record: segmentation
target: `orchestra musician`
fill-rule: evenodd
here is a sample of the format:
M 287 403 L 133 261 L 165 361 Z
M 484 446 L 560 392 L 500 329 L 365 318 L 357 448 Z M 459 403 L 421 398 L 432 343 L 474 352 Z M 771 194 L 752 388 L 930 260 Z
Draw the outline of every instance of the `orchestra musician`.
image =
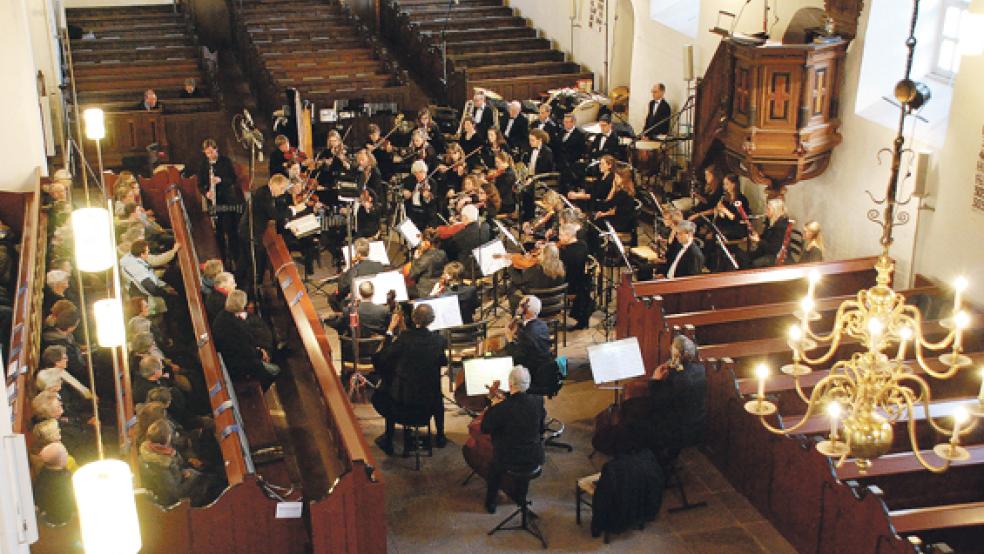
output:
M 473 97 L 473 110 L 470 116 L 475 123 L 476 131 L 483 135 L 491 128 L 493 128 L 494 116 L 492 110 L 495 109 L 487 105 L 484 92 L 476 91 Z
M 486 143 L 481 153 L 482 160 L 486 167 L 491 168 L 495 167 L 495 160 L 500 152 L 504 153 L 513 160 L 512 156 L 509 152 L 505 138 L 500 129 L 492 127 L 486 131 L 487 138 Z
M 532 261 L 530 267 L 518 267 L 514 264 L 507 270 L 510 278 L 509 295 L 510 311 L 515 312 L 523 295 L 523 291 L 535 289 L 545 289 L 559 286 L 565 282 L 566 272 L 557 245 L 553 243 L 547 243 L 539 248 L 539 253 L 527 255 Z
M 590 159 L 599 159 L 605 155 L 610 155 L 617 158 L 619 157 L 619 150 L 618 137 L 613 128 L 611 121 L 611 116 L 607 114 L 603 114 L 598 121 L 601 132 L 595 135 L 588 153 Z
M 255 190 L 251 197 L 251 209 L 245 211 L 239 222 L 239 236 L 251 238 L 240 242 L 240 257 L 236 267 L 236 282 L 247 284 L 247 291 L 255 298 L 257 294 L 252 290 L 253 284 L 252 260 L 255 256 L 257 281 L 262 280 L 268 259 L 261 239 L 270 222 L 274 224 L 277 229 L 281 228 L 291 212 L 301 211 L 305 207 L 299 206 L 290 206 L 279 200 L 287 191 L 291 183 L 287 177 L 278 174 L 270 177 L 268 183 Z M 251 226 L 253 235 L 250 235 Z
M 370 241 L 365 238 L 359 238 L 354 240 L 352 258 L 352 262 L 349 268 L 341 276 L 338 281 L 338 289 L 336 299 L 336 305 L 340 305 L 342 300 L 348 296 L 351 291 L 351 286 L 354 278 L 363 276 L 372 275 L 385 271 L 385 266 L 381 263 L 375 260 L 369 259 L 370 249 Z
M 558 215 L 566 207 L 559 193 L 553 190 L 549 190 L 538 203 L 544 210 L 543 214 L 537 217 L 534 221 L 523 223 L 523 232 L 536 238 L 542 237 L 548 239 L 556 234 L 555 230 L 559 219 Z
M 374 123 L 370 123 L 368 127 L 368 138 L 364 147 L 376 158 L 377 166 L 383 179 L 387 179 L 393 174 L 393 154 L 394 148 L 388 139 L 384 139 L 380 127 Z
M 802 253 L 798 261 L 800 263 L 810 263 L 823 261 L 824 246 L 821 227 L 818 221 L 812 221 L 803 226 L 803 248 Z
M 291 149 L 289 139 L 284 135 L 277 135 L 274 140 L 275 146 L 274 150 L 269 154 L 269 173 L 271 176 L 275 174 L 281 174 L 288 177 L 288 168 L 290 164 L 288 163 L 287 156 Z
M 380 229 L 381 214 L 382 210 L 376 195 L 371 188 L 364 188 L 360 194 L 359 198 L 354 204 L 356 211 L 353 232 L 356 237 L 372 239 L 379 235 Z
M 404 275 L 409 282 L 408 288 L 415 298 L 431 296 L 432 292 L 440 279 L 448 262 L 447 254 L 439 247 L 439 242 L 434 229 L 425 229 L 421 234 L 421 241 L 415 250 L 410 261 L 405 268 Z
M 428 165 L 424 160 L 416 159 L 411 166 L 411 174 L 402 182 L 402 193 L 406 215 L 420 229 L 427 227 L 433 218 L 436 211 L 436 204 L 430 182 L 427 178 L 428 172 Z
M 517 179 L 512 160 L 508 153 L 504 151 L 500 151 L 495 155 L 494 164 L 495 169 L 486 175 L 494 184 L 499 194 L 501 200 L 500 213 L 507 214 L 513 214 L 516 208 L 514 191 Z
M 393 455 L 393 437 L 396 421 L 422 421 L 431 417 L 435 418 L 436 434 L 434 447 L 443 448 L 447 443 L 444 428 L 444 412 L 441 385 L 441 369 L 447 362 L 446 354 L 447 344 L 446 338 L 438 331 L 431 331 L 427 328 L 435 319 L 433 308 L 426 304 L 418 304 L 411 313 L 411 325 L 394 337 L 403 314 L 399 310 L 393 314 L 382 349 L 372 357 L 374 368 L 382 377 L 381 385 L 373 395 L 372 401 L 375 408 L 385 419 L 385 432 L 374 441 L 388 455 Z M 412 449 L 409 432 L 404 432 L 404 455 Z
M 491 405 L 484 414 L 481 425 L 481 432 L 491 435 L 493 447 L 493 457 L 487 481 L 485 508 L 490 513 L 495 513 L 498 493 L 503 475 L 509 470 L 529 471 L 543 464 L 545 458 L 541 435 L 546 414 L 543 397 L 526 393 L 531 383 L 530 371 L 518 364 L 509 374 L 509 396 L 495 395 Z M 518 498 L 526 498 L 526 490 L 519 490 Z M 523 481 L 525 489 L 529 482 Z
M 500 127 L 509 147 L 510 151 L 514 153 L 525 150 L 529 128 L 529 121 L 522 112 L 522 106 L 520 102 L 514 100 L 509 103 L 507 109 L 508 117 L 500 121 Z
M 671 342 L 671 358 L 655 369 L 649 382 L 650 405 L 649 432 L 643 433 L 647 445 L 660 460 L 674 459 L 681 448 L 702 443 L 706 414 L 706 367 L 699 361 L 697 345 L 685 335 L 676 335 Z
M 222 256 L 227 263 L 233 260 L 239 247 L 239 235 L 236 223 L 243 212 L 244 199 L 237 187 L 237 178 L 234 166 L 230 158 L 219 153 L 217 142 L 209 137 L 203 141 L 202 148 L 204 156 L 197 173 L 199 187 L 203 195 L 214 208 L 216 216 L 215 234 Z
M 507 344 L 496 356 L 511 356 L 515 364 L 533 368 L 535 372 L 554 360 L 551 348 L 552 344 L 547 324 L 539 318 L 542 302 L 538 297 L 531 295 L 523 296 L 516 310 L 514 318 L 506 328 L 506 335 Z
M 502 200 L 497 189 L 493 183 L 479 177 L 477 178 L 479 182 L 478 201 L 477 205 L 479 206 L 481 212 L 481 216 L 488 221 L 498 218 L 502 205 Z
M 740 202 L 743 209 L 747 213 L 750 208 L 747 197 L 740 191 L 740 181 L 738 175 L 730 173 L 723 178 L 723 192 L 714 212 L 717 226 L 728 240 L 736 240 L 748 236 L 748 226 L 743 220 L 735 203 Z
M 396 155 L 393 160 L 397 163 L 411 163 L 418 160 L 423 161 L 427 164 L 427 167 L 436 167 L 438 160 L 437 153 L 433 146 L 427 142 L 427 134 L 421 129 L 416 129 L 411 135 L 410 144 L 408 148 L 409 153 L 405 156 Z
M 538 129 L 534 129 L 528 133 L 527 139 L 530 149 L 524 156 L 524 160 L 528 168 L 530 177 L 551 172 L 555 170 L 553 155 L 550 147 L 546 145 L 550 138 L 546 132 Z M 523 188 L 520 197 L 520 221 L 529 221 L 535 217 L 535 192 L 534 187 L 527 184 Z
M 566 113 L 563 118 L 562 129 L 558 130 L 557 139 L 551 142 L 554 146 L 557 165 L 560 172 L 560 191 L 565 194 L 574 188 L 579 179 L 583 177 L 582 172 L 579 166 L 581 158 L 584 154 L 585 148 L 585 134 L 576 126 L 576 116 L 572 113 Z
M 681 221 L 675 228 L 676 243 L 669 248 L 666 258 L 668 265 L 664 275 L 668 279 L 701 274 L 704 263 L 704 257 L 703 253 L 694 239 L 696 231 L 696 225 L 690 221 Z
M 455 260 L 445 265 L 442 273 L 438 281 L 431 290 L 430 296 L 434 297 L 455 295 L 458 300 L 463 324 L 473 323 L 475 313 L 480 306 L 480 301 L 477 287 L 473 285 L 466 285 L 463 281 L 465 268 L 463 264 Z
M 548 104 L 544 103 L 538 107 L 537 119 L 531 124 L 530 128 L 543 130 L 549 135 L 551 143 L 555 143 L 555 139 L 560 135 L 560 128 L 556 122 L 551 118 L 551 108 Z
M 438 152 L 444 152 L 447 146 L 442 133 L 437 124 L 434 122 L 429 108 L 423 107 L 418 111 L 417 118 L 417 124 L 416 129 L 422 130 L 426 135 L 427 142 Z
M 441 211 L 445 216 L 448 212 L 445 200 L 451 199 L 462 187 L 462 179 L 466 176 L 468 169 L 463 148 L 458 144 L 449 144 L 442 161 L 437 166 L 435 177 L 437 198 L 441 199 Z
M 356 175 L 359 191 L 369 190 L 373 194 L 375 198 L 380 198 L 385 196 L 386 191 L 382 176 L 378 166 L 376 157 L 369 149 L 365 148 L 356 152 Z
M 311 198 L 312 194 L 298 180 L 291 183 L 288 190 L 291 195 L 292 205 L 297 207 L 287 218 L 288 222 L 319 213 L 324 208 L 316 198 Z M 296 250 L 301 252 L 304 260 L 305 271 L 309 274 L 314 272 L 313 264 L 318 252 L 314 234 L 299 238 L 292 233 L 284 233 L 283 236 L 286 244 L 290 250 Z
M 335 329 L 340 336 L 352 336 L 349 315 L 353 310 L 357 311 L 359 324 L 358 333 L 360 338 L 365 338 L 383 335 L 386 331 L 390 318 L 390 314 L 387 306 L 374 304 L 372 298 L 375 292 L 375 287 L 371 281 L 364 281 L 359 284 L 358 291 L 358 298 L 348 301 L 341 313 L 331 313 L 323 319 L 324 324 Z M 347 359 L 352 359 L 350 353 Z
M 486 132 L 480 132 L 477 128 L 474 120 L 468 116 L 463 118 L 462 126 L 462 133 L 458 143 L 465 153 L 470 153 L 478 149 L 480 153 L 467 159 L 468 168 L 472 169 L 481 165 L 482 160 L 481 153 L 487 144 L 488 137 Z
M 586 243 L 578 238 L 578 225 L 574 223 L 561 223 L 557 243 L 560 258 L 563 264 L 568 286 L 568 294 L 574 295 L 574 300 L 569 316 L 576 321 L 571 330 L 587 329 L 590 317 L 590 282 L 585 270 L 588 256 L 588 247 Z
M 576 189 L 567 193 L 568 198 L 585 213 L 591 213 L 602 208 L 604 202 L 613 189 L 615 160 L 613 155 L 606 155 L 599 159 L 598 166 L 599 175 L 589 186 L 587 181 Z
M 326 140 L 326 147 L 318 155 L 318 162 L 319 168 L 315 173 L 319 184 L 334 192 L 334 184 L 350 171 L 352 164 L 341 135 L 337 130 L 330 130 Z M 322 202 L 328 205 L 335 205 L 334 193 L 328 197 L 322 197 Z
M 685 201 L 681 204 L 678 204 L 679 200 L 673 203 L 686 210 L 688 207 L 692 210 L 687 218 L 691 221 L 697 221 L 701 215 L 706 216 L 712 216 L 723 194 L 723 188 L 721 184 L 721 177 L 716 167 L 711 165 L 704 168 L 704 173 L 705 183 L 702 191 L 698 193 L 693 193 L 693 197 L 689 199 L 680 199 Z
M 656 139 L 670 134 L 670 126 L 671 108 L 664 98 L 665 92 L 665 84 L 661 83 L 655 83 L 651 89 L 652 99 L 649 103 L 646 119 L 644 125 L 644 129 L 648 130 L 645 136 L 650 139 Z
M 600 210 L 594 214 L 597 220 L 610 222 L 615 230 L 620 233 L 632 233 L 634 245 L 637 220 L 637 212 L 635 198 L 635 189 L 632 171 L 631 167 L 625 166 L 615 170 L 611 189 L 605 199 L 600 205 Z
M 782 249 L 787 228 L 789 221 L 786 215 L 785 204 L 783 198 L 771 198 L 766 205 L 766 222 L 765 227 L 761 233 L 751 233 L 750 237 L 755 246 L 750 254 L 751 266 L 757 268 L 775 266 L 778 253 Z
M 480 276 L 480 271 L 477 263 L 472 253 L 474 249 L 490 241 L 492 236 L 488 223 L 480 220 L 478 208 L 473 204 L 468 204 L 461 209 L 461 222 L 465 225 L 446 242 L 445 246 L 449 259 L 463 263 L 465 274 L 474 279 Z

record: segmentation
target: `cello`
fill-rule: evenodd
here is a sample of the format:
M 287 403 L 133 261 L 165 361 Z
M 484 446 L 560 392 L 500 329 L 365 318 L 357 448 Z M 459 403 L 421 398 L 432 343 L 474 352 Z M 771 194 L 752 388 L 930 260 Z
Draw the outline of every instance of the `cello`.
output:
M 489 404 L 483 411 L 468 424 L 468 439 L 462 447 L 462 454 L 467 464 L 472 470 L 472 475 L 477 474 L 486 480 L 490 472 L 494 450 L 491 435 L 481 432 L 482 422 L 489 407 L 493 406 L 506 397 L 500 390 L 500 382 L 496 379 L 489 388 L 489 393 L 487 397 L 480 397 Z M 500 489 L 508 494 L 513 499 L 517 498 L 520 491 L 507 473 L 502 480 Z

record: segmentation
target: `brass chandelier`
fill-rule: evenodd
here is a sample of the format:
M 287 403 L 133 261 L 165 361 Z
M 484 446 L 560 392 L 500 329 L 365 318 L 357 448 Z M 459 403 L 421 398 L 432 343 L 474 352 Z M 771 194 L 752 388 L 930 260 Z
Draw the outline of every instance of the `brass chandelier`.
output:
M 772 426 L 766 418 L 777 411 L 777 405 L 765 397 L 765 382 L 770 370 L 762 364 L 755 369 L 759 389 L 754 399 L 745 403 L 745 411 L 760 417 L 761 424 L 773 434 L 794 435 L 815 415 L 826 412 L 832 420 L 829 438 L 816 444 L 817 451 L 842 463 L 852 456 L 861 474 L 871 467 L 873 460 L 887 453 L 892 446 L 895 423 L 906 420 L 911 448 L 919 463 L 931 472 L 945 472 L 953 462 L 969 458 L 969 452 L 959 444 L 961 436 L 970 433 L 984 414 L 984 384 L 978 401 L 954 409 L 948 425 L 931 415 L 931 388 L 925 376 L 947 380 L 972 364 L 970 358 L 963 354 L 962 334 L 971 322 L 968 312 L 962 310 L 961 297 L 968 283 L 962 276 L 954 282 L 954 306 L 950 317 L 940 322 L 947 334 L 936 343 L 924 337 L 922 313 L 890 287 L 894 264 L 889 256 L 893 227 L 905 224 L 909 218 L 905 212 L 895 213 L 896 204 L 905 205 L 909 200 L 897 201 L 901 159 L 905 150 L 903 132 L 906 117 L 929 100 L 929 89 L 910 79 L 915 43 L 915 30 L 920 0 L 914 0 L 909 36 L 905 43 L 908 50 L 905 77 L 895 86 L 895 96 L 901 105 L 894 148 L 880 151 L 893 153 L 891 171 L 885 199 L 872 201 L 884 207 L 881 215 L 876 208 L 868 211 L 868 219 L 882 226 L 881 254 L 876 264 L 875 286 L 858 292 L 856 298 L 840 304 L 830 333 L 818 335 L 809 325 L 822 317 L 815 310 L 814 293 L 820 274 L 811 271 L 807 294 L 794 314 L 800 323 L 789 328 L 788 340 L 793 362 L 780 370 L 794 379 L 796 393 L 806 405 L 806 412 L 797 423 L 785 429 Z M 826 376 L 817 382 L 808 397 L 799 381 L 816 366 L 830 362 L 844 342 L 856 342 L 864 349 L 832 364 Z M 938 466 L 921 453 L 917 435 L 919 407 L 932 428 L 950 440 L 933 446 L 933 453 L 943 461 Z M 939 356 L 943 371 L 932 368 L 924 356 L 924 352 L 946 352 Z M 827 350 L 815 358 L 806 353 L 826 344 Z M 909 347 L 913 351 L 916 368 L 905 359 Z

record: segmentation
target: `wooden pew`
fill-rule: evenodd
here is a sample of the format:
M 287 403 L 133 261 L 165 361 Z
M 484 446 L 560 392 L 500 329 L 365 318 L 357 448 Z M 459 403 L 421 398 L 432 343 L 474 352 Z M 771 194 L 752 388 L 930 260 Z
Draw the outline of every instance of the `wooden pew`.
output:
M 320 451 L 330 483 L 324 490 L 305 490 L 310 513 L 312 544 L 315 552 L 358 552 L 381 553 L 386 551 L 385 508 L 384 486 L 350 403 L 331 360 L 330 346 L 322 324 L 307 293 L 305 286 L 281 237 L 270 227 L 263 236 L 263 243 L 275 274 L 274 311 L 280 314 L 281 321 L 287 321 L 291 344 L 301 346 L 299 358 L 292 356 L 290 372 L 298 387 L 310 382 L 321 398 L 313 414 L 322 413 L 322 418 L 313 423 L 327 427 L 327 436 L 334 438 L 329 452 Z

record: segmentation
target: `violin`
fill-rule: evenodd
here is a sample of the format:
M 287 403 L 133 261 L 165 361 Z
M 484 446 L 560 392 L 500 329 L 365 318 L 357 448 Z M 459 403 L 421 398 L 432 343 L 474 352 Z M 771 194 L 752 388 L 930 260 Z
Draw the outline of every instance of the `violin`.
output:
M 404 119 L 404 115 L 401 113 L 396 115 L 392 129 L 389 131 L 376 142 L 367 146 L 367 149 L 371 152 L 380 147 L 384 147 L 388 142 L 389 137 L 400 127 Z
M 438 238 L 445 240 L 452 237 L 467 226 L 467 223 L 463 222 L 454 222 L 456 223 L 445 225 L 441 225 L 435 228 Z
M 535 246 L 530 252 L 518 253 L 494 254 L 495 259 L 509 259 L 513 268 L 520 270 L 524 270 L 529 269 L 539 264 L 539 252 L 543 245 L 543 241 L 538 241 Z

